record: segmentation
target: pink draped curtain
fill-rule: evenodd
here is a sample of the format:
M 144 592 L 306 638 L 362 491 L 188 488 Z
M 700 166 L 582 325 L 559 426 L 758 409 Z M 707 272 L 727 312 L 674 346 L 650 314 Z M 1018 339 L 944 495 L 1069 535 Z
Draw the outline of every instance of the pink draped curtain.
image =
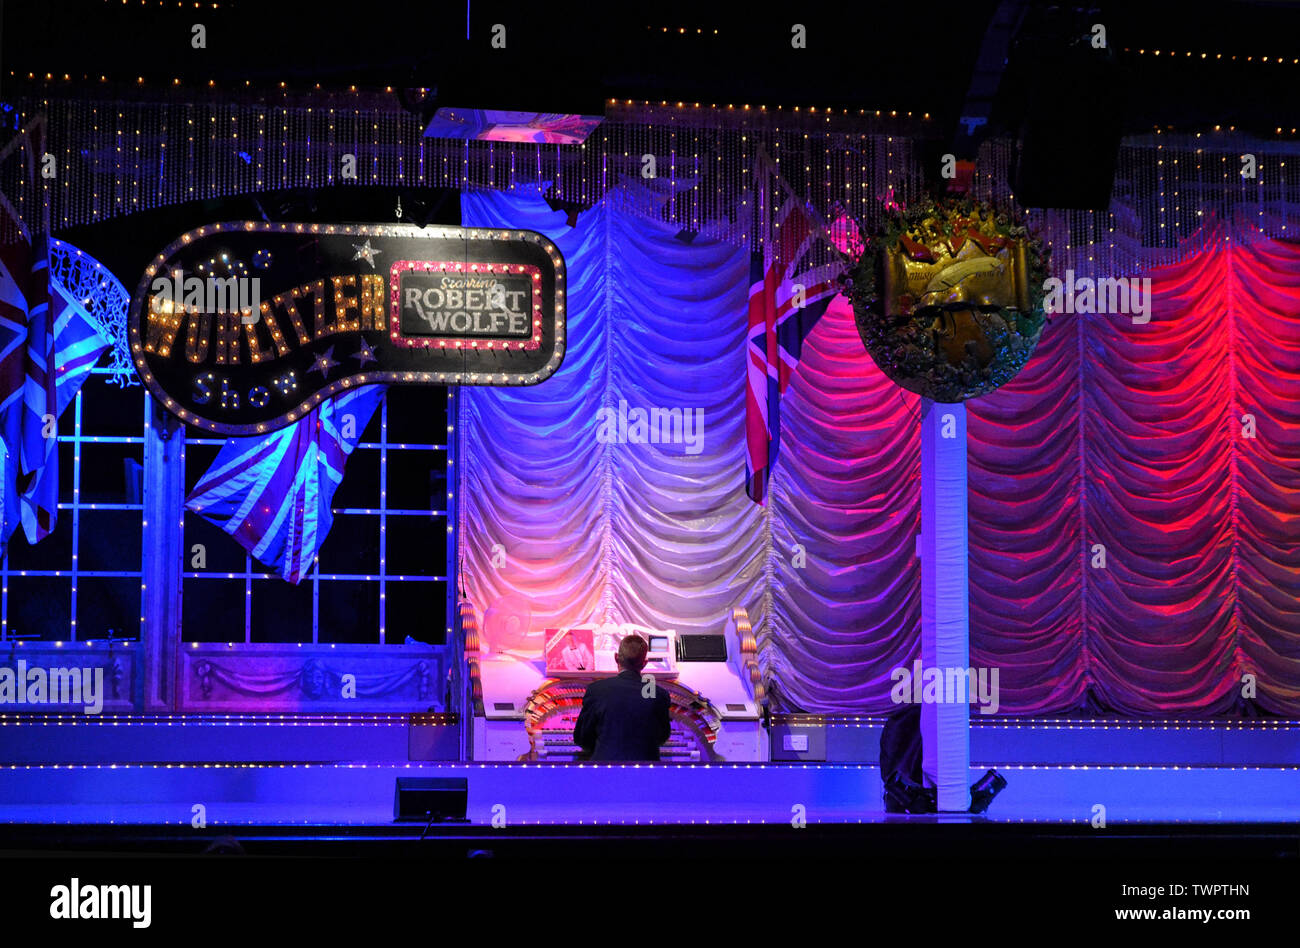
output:
M 972 403 L 970 412 L 972 662 L 1001 668 L 1002 707 L 1015 713 L 1055 711 L 1090 705 L 1135 715 L 1214 714 L 1240 705 L 1253 689 L 1258 707 L 1280 715 L 1300 712 L 1300 302 L 1300 247 L 1268 238 L 1249 228 L 1215 225 L 1180 262 L 1148 270 L 1153 296 L 1149 323 L 1118 315 L 1055 315 L 1029 368 L 1006 389 Z

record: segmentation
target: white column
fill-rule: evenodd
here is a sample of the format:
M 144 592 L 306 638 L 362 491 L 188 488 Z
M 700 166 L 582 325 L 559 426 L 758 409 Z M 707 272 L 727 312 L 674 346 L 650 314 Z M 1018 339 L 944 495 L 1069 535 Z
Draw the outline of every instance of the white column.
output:
M 181 524 L 185 494 L 183 465 L 184 429 L 177 419 L 146 395 L 145 403 L 143 503 L 144 507 L 142 616 L 144 620 L 141 632 L 145 676 L 144 709 L 154 711 L 176 708 L 177 653 L 181 632 L 181 574 L 185 556 Z
M 921 654 L 923 673 L 969 667 L 969 619 L 967 465 L 966 406 L 922 401 L 922 483 L 921 544 L 922 601 Z M 970 804 L 969 704 L 965 701 L 943 701 L 948 693 L 940 681 L 938 703 L 926 699 L 922 706 L 923 771 L 928 783 L 937 787 L 939 811 L 968 811 Z

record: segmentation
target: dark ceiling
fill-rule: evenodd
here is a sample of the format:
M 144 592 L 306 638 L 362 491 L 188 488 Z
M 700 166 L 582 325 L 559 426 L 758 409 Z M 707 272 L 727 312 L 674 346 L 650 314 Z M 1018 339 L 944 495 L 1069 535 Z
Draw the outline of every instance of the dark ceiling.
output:
M 683 13 L 660 13 L 661 4 L 479 2 L 392 4 L 379 0 L 347 5 L 269 3 L 258 0 L 24 0 L 3 2 L 0 99 L 30 89 L 28 72 L 66 94 L 101 76 L 153 88 L 180 86 L 243 95 L 288 88 L 433 87 L 443 105 L 596 112 L 611 98 L 929 111 L 942 134 L 969 110 L 973 75 L 994 80 L 990 130 L 1017 128 L 1024 104 L 1038 90 L 1057 96 L 1064 112 L 1087 93 L 1097 76 L 1076 67 L 1054 28 L 1042 29 L 1048 8 L 1039 3 L 974 0 L 958 3 L 683 4 Z M 1062 17 L 1077 29 L 1104 23 L 1126 131 L 1229 123 L 1262 133 L 1300 125 L 1300 104 L 1290 92 L 1300 77 L 1300 3 L 1223 1 L 1203 4 L 1130 2 L 1062 6 Z M 791 26 L 797 21 L 807 28 L 807 49 L 791 48 Z M 506 49 L 491 49 L 492 26 L 506 26 Z M 192 26 L 198 22 L 206 28 L 206 49 L 191 46 Z

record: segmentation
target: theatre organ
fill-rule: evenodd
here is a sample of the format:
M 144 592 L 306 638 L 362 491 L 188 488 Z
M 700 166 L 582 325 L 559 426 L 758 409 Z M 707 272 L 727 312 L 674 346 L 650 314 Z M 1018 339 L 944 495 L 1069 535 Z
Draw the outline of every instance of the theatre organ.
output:
M 692 660 L 690 648 L 683 658 L 677 633 L 627 624 L 592 624 L 547 630 L 543 638 L 530 640 L 531 647 L 495 648 L 480 635 L 479 616 L 472 603 L 460 603 L 461 634 L 472 721 L 471 754 L 476 761 L 571 761 L 579 758 L 572 735 L 586 687 L 592 680 L 618 673 L 613 654 L 623 634 L 641 634 L 651 646 L 646 670 L 669 695 L 672 736 L 660 750 L 662 762 L 768 761 L 767 732 L 763 725 L 766 696 L 756 657 L 756 646 L 746 611 L 738 607 L 719 619 L 716 648 L 707 649 L 708 660 Z

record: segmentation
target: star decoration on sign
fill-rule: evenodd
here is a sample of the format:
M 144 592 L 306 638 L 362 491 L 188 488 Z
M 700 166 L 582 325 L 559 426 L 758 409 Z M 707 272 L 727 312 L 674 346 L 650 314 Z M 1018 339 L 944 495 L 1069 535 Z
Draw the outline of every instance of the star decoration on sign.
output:
M 368 362 L 376 362 L 378 361 L 374 354 L 374 350 L 363 337 L 360 341 L 360 348 L 357 353 L 351 357 L 359 360 L 362 368 Z
M 383 251 L 372 248 L 368 238 L 363 245 L 352 245 L 357 252 L 352 259 L 357 260 L 363 259 L 374 269 L 375 264 L 374 257 Z
M 316 360 L 312 366 L 308 371 L 321 371 L 323 379 L 327 379 L 330 368 L 337 366 L 339 363 L 332 358 L 334 347 L 332 345 L 323 353 L 318 355 Z

